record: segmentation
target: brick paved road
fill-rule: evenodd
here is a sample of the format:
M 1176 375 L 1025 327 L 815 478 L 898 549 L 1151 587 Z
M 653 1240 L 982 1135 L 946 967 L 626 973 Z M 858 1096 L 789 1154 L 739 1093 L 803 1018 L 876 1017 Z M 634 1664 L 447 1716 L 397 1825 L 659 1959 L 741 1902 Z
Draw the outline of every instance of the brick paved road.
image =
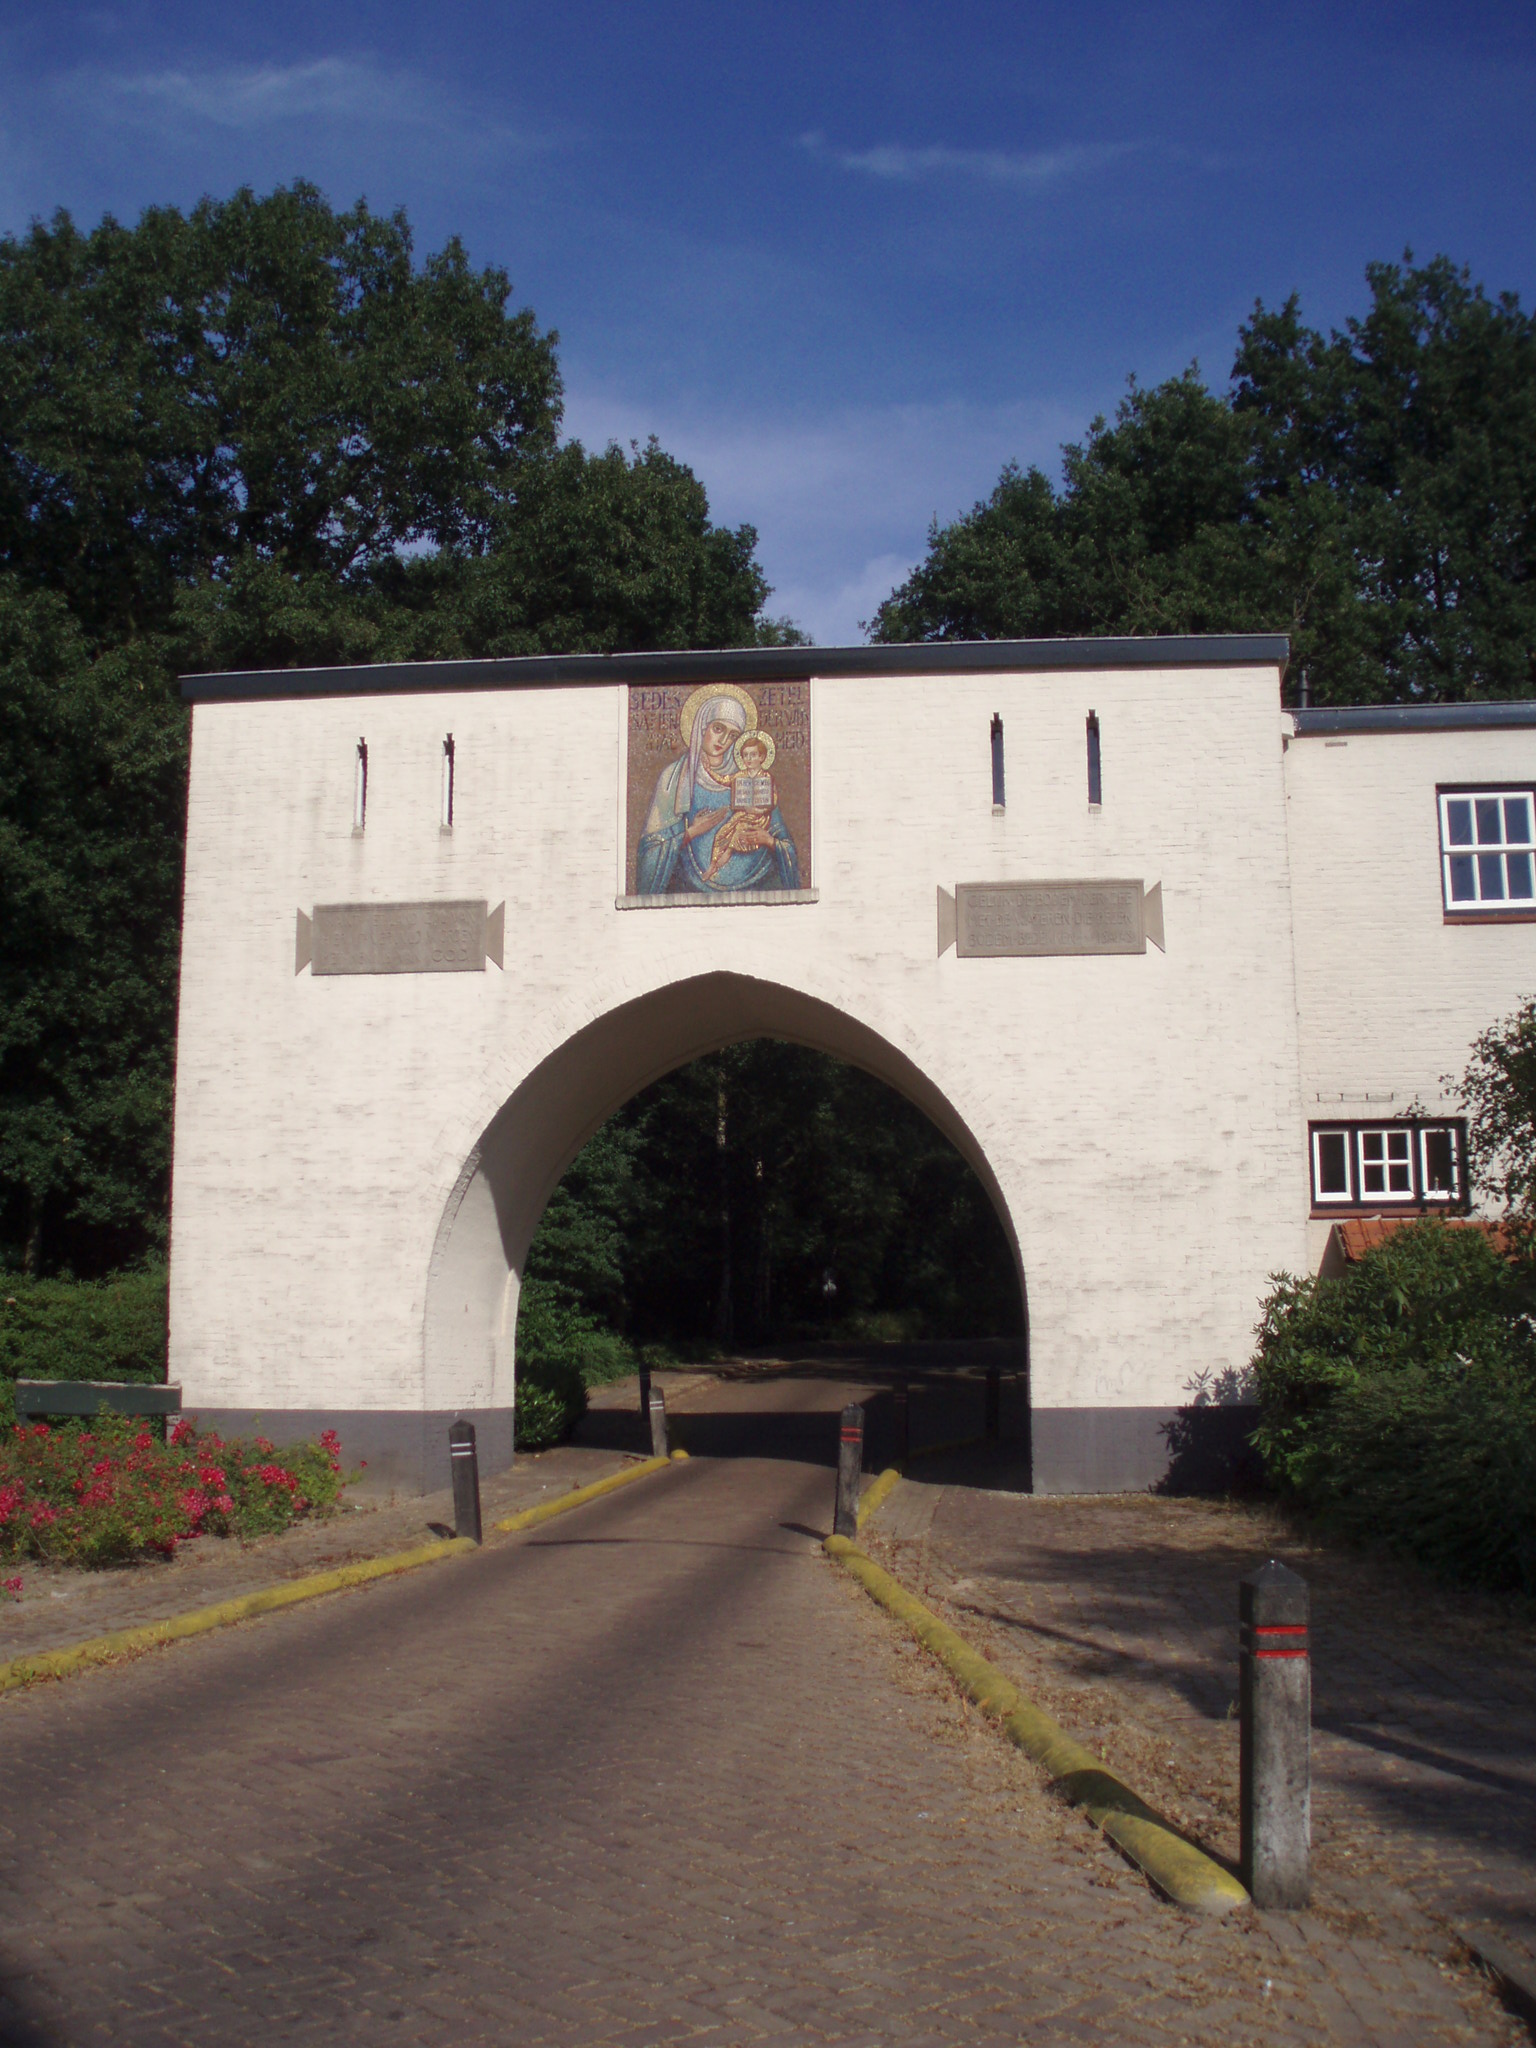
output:
M 4 2039 L 13 2043 L 604 2043 L 1507 2042 L 1519 2036 L 1474 1980 L 1421 1955 L 1331 1937 L 1299 1946 L 1290 1924 L 1192 1922 L 1158 1901 L 1081 1820 L 1040 1792 L 1033 1770 L 957 1704 L 948 1685 L 820 1553 L 830 1474 L 786 1455 L 698 1461 L 477 1556 L 1 1701 Z M 806 1387 L 721 1389 L 721 1441 L 733 1401 L 758 1417 L 806 1404 Z M 843 1391 L 829 1382 L 809 1397 L 830 1412 Z

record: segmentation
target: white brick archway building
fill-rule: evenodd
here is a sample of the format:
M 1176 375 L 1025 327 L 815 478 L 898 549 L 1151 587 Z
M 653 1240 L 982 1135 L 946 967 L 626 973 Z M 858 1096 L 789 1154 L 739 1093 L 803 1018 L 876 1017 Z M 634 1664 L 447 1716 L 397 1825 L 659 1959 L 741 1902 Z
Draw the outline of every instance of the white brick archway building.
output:
M 348 1457 L 399 1485 L 436 1482 L 452 1416 L 475 1418 L 490 1465 L 509 1455 L 517 1282 L 529 1240 L 558 1177 L 592 1129 L 647 1081 L 712 1047 L 762 1033 L 813 1044 L 871 1069 L 922 1107 L 983 1178 L 1014 1250 L 1027 1300 L 1036 1485 L 1050 1490 L 1145 1484 L 1158 1474 L 1165 1425 L 1200 1387 L 1245 1364 L 1267 1274 L 1315 1264 L 1332 1215 L 1369 1206 L 1375 1129 L 1437 1105 L 1473 1034 L 1532 986 L 1531 908 L 1509 897 L 1452 904 L 1450 859 L 1493 860 L 1446 850 L 1445 794 L 1536 786 L 1536 729 L 1525 706 L 1439 712 L 1280 712 L 1283 641 L 1256 639 L 966 645 L 554 659 L 195 678 L 173 1191 L 170 1366 L 189 1411 L 274 1434 L 337 1425 Z M 624 862 L 626 706 L 632 686 L 764 688 L 809 677 L 813 841 L 801 855 L 811 884 L 772 900 L 630 909 Z M 940 948 L 941 896 L 963 883 L 1160 883 L 1166 950 L 980 957 Z M 315 972 L 386 905 L 412 906 L 393 972 Z M 1518 811 L 1498 812 L 1502 886 L 1519 885 Z M 1409 1207 L 1433 1206 L 1424 1130 L 1415 1124 Z M 993 720 L 1006 756 L 1006 800 L 993 804 Z M 1102 767 L 1096 804 L 1086 776 L 1090 713 Z M 1350 1185 L 1319 1187 L 1345 1158 Z

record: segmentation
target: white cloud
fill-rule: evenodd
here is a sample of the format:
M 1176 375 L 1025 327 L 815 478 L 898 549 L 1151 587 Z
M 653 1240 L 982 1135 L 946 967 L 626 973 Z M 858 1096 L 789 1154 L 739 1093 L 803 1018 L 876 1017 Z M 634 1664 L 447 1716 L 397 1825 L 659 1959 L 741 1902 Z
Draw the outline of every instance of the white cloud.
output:
M 1013 152 L 932 146 L 879 145 L 862 151 L 830 145 L 822 134 L 813 132 L 798 137 L 798 145 L 814 157 L 850 171 L 893 182 L 913 183 L 935 175 L 963 176 L 1002 186 L 1040 190 L 1110 165 L 1134 151 L 1133 144 L 1073 144 L 1036 152 Z
M 195 65 L 129 74 L 93 69 L 76 71 L 63 85 L 69 96 L 86 101 L 99 115 L 140 120 L 161 129 L 199 122 L 226 129 L 250 131 L 310 120 L 450 131 L 461 145 L 468 141 L 538 148 L 541 139 L 486 120 L 456 101 L 435 80 L 364 56 L 328 56 L 286 65 Z
M 1030 402 L 987 405 L 961 400 L 851 408 L 820 416 L 764 417 L 699 413 L 585 382 L 577 365 L 568 365 L 566 429 L 592 447 L 656 436 L 666 450 L 691 466 L 707 488 L 713 518 L 725 524 L 751 522 L 759 531 L 759 557 L 774 588 L 769 610 L 791 616 L 822 645 L 857 644 L 865 622 L 924 552 L 930 520 L 948 521 L 989 493 L 1009 458 L 1057 471 L 1060 444 L 1081 428 L 1082 405 Z

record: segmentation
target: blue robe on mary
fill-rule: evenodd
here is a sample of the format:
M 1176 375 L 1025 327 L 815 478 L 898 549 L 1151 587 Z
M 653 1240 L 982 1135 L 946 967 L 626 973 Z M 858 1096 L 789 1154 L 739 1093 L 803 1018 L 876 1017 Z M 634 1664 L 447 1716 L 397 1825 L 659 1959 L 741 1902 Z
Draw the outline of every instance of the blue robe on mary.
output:
M 769 819 L 775 846 L 730 854 L 715 877 L 705 880 L 715 834 L 713 827 L 687 842 L 684 829 L 702 811 L 719 813 L 717 824 L 730 814 L 730 791 L 700 775 L 695 781 L 690 808 L 679 809 L 679 787 L 687 773 L 688 757 L 684 754 L 661 773 L 638 847 L 636 889 L 642 895 L 694 892 L 711 895 L 747 890 L 798 889 L 799 873 L 796 849 L 776 804 Z

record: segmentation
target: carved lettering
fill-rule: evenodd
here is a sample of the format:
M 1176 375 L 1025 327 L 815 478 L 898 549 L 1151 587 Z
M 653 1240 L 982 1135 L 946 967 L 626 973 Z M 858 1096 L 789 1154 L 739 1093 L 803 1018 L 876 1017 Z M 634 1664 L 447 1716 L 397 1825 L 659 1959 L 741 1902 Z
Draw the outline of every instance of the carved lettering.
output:
M 316 905 L 313 914 L 312 971 L 314 975 L 483 972 L 487 950 L 487 904 L 484 899 L 417 903 Z
M 1143 953 L 1146 947 L 1141 880 L 1015 882 L 996 884 L 959 884 L 956 889 L 956 951 L 962 957 L 1081 955 Z

